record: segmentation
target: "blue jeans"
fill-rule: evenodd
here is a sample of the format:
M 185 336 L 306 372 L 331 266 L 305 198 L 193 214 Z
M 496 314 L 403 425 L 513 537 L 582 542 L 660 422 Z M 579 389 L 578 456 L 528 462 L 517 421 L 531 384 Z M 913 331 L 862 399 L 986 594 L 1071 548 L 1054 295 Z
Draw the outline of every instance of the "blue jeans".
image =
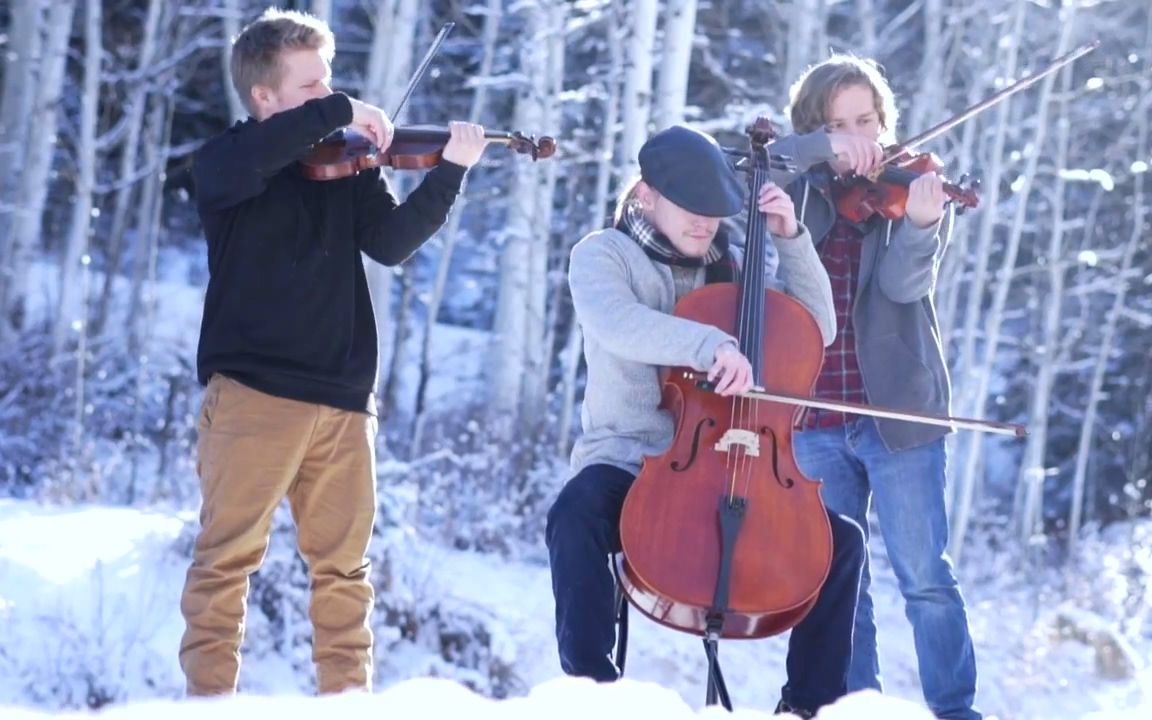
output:
M 635 476 L 619 468 L 600 464 L 586 467 L 565 485 L 548 514 L 546 534 L 555 600 L 556 634 L 562 669 L 568 674 L 610 683 L 619 677 L 610 657 L 615 644 L 614 579 L 608 556 L 621 551 L 619 533 L 621 509 Z M 787 681 L 780 694 L 790 706 L 814 711 L 846 694 L 848 669 L 852 650 L 852 626 L 864 552 L 863 534 L 854 522 L 829 512 L 833 549 L 831 568 L 814 606 L 802 622 L 792 629 L 786 663 Z
M 943 439 L 915 448 L 894 452 L 885 447 L 872 418 L 858 418 L 838 427 L 807 430 L 794 435 L 797 461 L 807 477 L 824 480 L 822 495 L 827 507 L 856 521 L 867 533 L 869 502 L 874 503 L 881 533 L 905 603 L 905 613 L 912 626 L 922 688 L 926 702 L 937 717 L 970 720 L 983 717 L 973 708 L 977 678 L 974 652 L 964 602 L 946 550 L 949 530 L 945 507 L 946 453 Z M 874 607 L 870 591 L 870 563 L 865 559 L 854 630 L 853 655 L 848 678 L 848 690 L 881 689 Z

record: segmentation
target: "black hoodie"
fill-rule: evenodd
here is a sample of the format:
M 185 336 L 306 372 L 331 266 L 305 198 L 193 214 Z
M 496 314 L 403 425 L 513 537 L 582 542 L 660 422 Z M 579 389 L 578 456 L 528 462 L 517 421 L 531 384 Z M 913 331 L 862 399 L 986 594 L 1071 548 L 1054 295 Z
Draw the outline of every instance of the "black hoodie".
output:
M 198 380 L 205 385 L 214 373 L 224 374 L 267 394 L 354 411 L 374 413 L 378 357 L 376 327 L 361 252 L 387 266 L 403 262 L 442 226 L 464 179 L 465 168 L 445 161 L 430 171 L 402 205 L 397 202 L 379 168 L 363 171 L 349 178 L 321 181 L 306 179 L 297 163 L 313 144 L 352 121 L 352 106 L 346 95 L 336 93 L 258 122 L 249 118 L 207 142 L 195 155 L 193 169 L 198 209 L 207 240 L 209 272 L 198 354 Z

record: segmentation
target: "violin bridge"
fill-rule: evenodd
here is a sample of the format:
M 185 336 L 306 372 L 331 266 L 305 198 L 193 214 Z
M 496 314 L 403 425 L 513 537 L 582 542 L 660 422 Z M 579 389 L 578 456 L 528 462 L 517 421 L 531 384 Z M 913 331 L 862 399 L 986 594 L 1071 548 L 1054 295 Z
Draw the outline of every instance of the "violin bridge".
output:
M 714 447 L 715 451 L 727 453 L 735 446 L 740 446 L 744 448 L 746 457 L 759 457 L 760 451 L 759 435 L 753 431 L 735 428 L 727 430 Z

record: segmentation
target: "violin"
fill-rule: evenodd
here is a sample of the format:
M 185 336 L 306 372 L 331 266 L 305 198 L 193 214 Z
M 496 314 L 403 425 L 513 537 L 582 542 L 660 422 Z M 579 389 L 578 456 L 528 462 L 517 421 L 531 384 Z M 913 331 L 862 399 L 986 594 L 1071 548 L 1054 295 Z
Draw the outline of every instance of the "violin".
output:
M 396 128 L 392 142 L 385 151 L 379 151 L 371 140 L 362 134 L 346 128 L 313 145 L 309 153 L 301 162 L 303 175 L 314 180 L 332 180 L 351 176 L 367 169 L 385 166 L 400 170 L 424 170 L 438 165 L 450 135 L 446 128 L 431 126 L 406 126 Z M 506 145 L 515 152 L 530 155 L 534 161 L 550 157 L 557 151 L 554 138 L 544 136 L 539 139 L 516 132 L 486 131 L 484 136 L 489 142 Z
M 863 222 L 877 213 L 888 220 L 903 217 L 910 183 L 923 174 L 941 170 L 943 165 L 939 159 L 928 153 L 912 154 L 912 150 L 1039 81 L 1044 77 L 1096 49 L 1101 42 L 1095 39 L 1052 61 L 1038 72 L 1020 79 L 967 109 L 923 132 L 905 143 L 886 149 L 880 170 L 869 177 L 854 176 L 837 180 L 833 185 L 833 199 L 840 215 L 854 222 Z M 968 208 L 977 206 L 979 183 L 963 176 L 958 183 L 945 183 L 944 189 L 947 196 L 959 206 L 957 214 Z
M 886 219 L 893 220 L 903 217 L 911 183 L 924 174 L 942 170 L 944 165 L 938 157 L 930 153 L 924 153 L 907 156 L 900 147 L 899 154 L 889 155 L 893 159 L 884 161 L 880 170 L 871 177 L 853 175 L 843 178 L 837 178 L 832 187 L 832 196 L 840 215 L 853 222 L 860 223 L 877 214 Z M 958 206 L 957 215 L 966 209 L 978 207 L 980 182 L 965 175 L 956 183 L 945 181 L 943 187 L 946 197 Z M 897 157 L 907 158 L 897 163 Z
M 431 168 L 439 164 L 450 134 L 446 128 L 433 126 L 403 126 L 395 128 L 392 143 L 381 152 L 370 138 L 348 128 L 342 129 L 315 144 L 301 163 L 303 175 L 314 180 L 331 180 L 352 176 L 366 169 L 385 166 L 400 170 L 419 170 Z M 506 145 L 515 152 L 530 155 L 534 161 L 550 157 L 557 151 L 554 138 L 544 136 L 539 139 L 516 132 L 486 131 L 484 136 L 489 142 Z M 442 27 L 412 76 L 404 93 L 390 117 L 394 119 L 398 117 L 455 23 L 449 22 Z

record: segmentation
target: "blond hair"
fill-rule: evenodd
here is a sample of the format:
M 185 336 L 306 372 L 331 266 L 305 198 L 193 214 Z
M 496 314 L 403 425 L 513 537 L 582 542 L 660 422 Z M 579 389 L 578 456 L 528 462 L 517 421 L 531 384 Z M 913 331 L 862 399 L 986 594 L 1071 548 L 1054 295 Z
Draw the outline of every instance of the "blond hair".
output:
M 334 37 L 327 23 L 307 13 L 269 8 L 257 19 L 245 27 L 233 41 L 230 68 L 231 78 L 235 89 L 248 112 L 255 115 L 255 109 L 251 93 L 253 87 L 259 85 L 275 89 L 279 87 L 285 71 L 281 61 L 281 52 L 296 50 L 318 50 L 329 63 L 334 56 L 335 42 Z
M 639 201 L 637 190 L 642 180 L 639 174 L 625 184 L 618 195 L 613 215 L 613 225 L 620 224 L 629 205 Z
M 864 86 L 873 92 L 874 104 L 882 131 L 881 140 L 895 142 L 894 133 L 899 117 L 893 93 L 879 66 L 875 61 L 848 54 L 833 54 L 830 58 L 808 68 L 790 88 L 790 112 L 793 131 L 802 134 L 812 132 L 825 126 L 832 101 L 841 90 L 850 86 Z

